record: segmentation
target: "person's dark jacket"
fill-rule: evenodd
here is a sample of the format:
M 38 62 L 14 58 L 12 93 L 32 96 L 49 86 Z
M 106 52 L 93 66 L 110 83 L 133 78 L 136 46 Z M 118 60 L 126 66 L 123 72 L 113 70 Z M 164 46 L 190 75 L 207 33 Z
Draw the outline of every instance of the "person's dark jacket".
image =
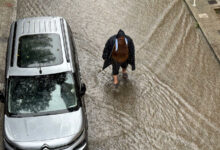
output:
M 115 44 L 115 40 L 118 36 L 118 33 L 117 35 L 113 35 L 113 36 L 109 38 L 105 45 L 105 49 L 104 47 L 102 58 L 106 61 L 104 61 L 103 70 L 108 67 L 108 66 L 112 64 L 112 60 L 111 56 L 114 44 Z M 132 68 L 132 70 L 135 70 L 135 49 L 133 41 L 129 36 L 125 35 L 123 31 L 121 30 L 122 32 L 120 33 L 124 34 L 124 37 L 127 38 L 128 42 L 129 56 L 128 61 L 127 59 L 128 63 L 129 64 L 130 64 Z

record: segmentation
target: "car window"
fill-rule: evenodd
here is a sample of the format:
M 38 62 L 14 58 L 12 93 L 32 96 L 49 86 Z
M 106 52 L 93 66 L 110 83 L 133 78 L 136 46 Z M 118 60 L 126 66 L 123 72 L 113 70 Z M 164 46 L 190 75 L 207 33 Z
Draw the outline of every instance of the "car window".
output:
M 61 64 L 63 61 L 62 49 L 61 47 L 60 36 L 57 34 L 38 34 L 36 35 L 29 35 L 23 36 L 19 38 L 19 42 L 17 58 L 17 65 L 20 67 L 26 68 L 35 67 L 48 66 Z
M 77 106 L 77 100 L 75 84 L 72 73 L 62 73 L 58 74 L 46 75 L 30 77 L 11 77 L 9 80 L 9 85 L 8 108 L 8 112 L 14 114 L 23 114 L 38 113 L 56 111 L 63 110 L 67 110 L 73 108 Z

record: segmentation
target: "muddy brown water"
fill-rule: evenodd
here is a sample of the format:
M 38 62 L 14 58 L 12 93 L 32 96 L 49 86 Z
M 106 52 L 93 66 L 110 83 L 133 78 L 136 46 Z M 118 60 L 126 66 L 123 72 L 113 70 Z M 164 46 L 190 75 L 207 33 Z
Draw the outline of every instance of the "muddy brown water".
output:
M 73 31 L 78 51 L 82 77 L 87 86 L 87 92 L 85 97 L 89 127 L 89 146 L 90 150 L 144 150 L 171 149 L 216 150 L 220 148 L 220 65 L 213 54 L 189 12 L 185 4 L 182 0 L 132 0 L 128 1 L 122 0 L 67 0 L 63 1 L 57 0 L 19 0 L 17 8 L 17 18 L 51 15 L 64 17 L 69 23 Z M 101 70 L 103 63 L 101 56 L 106 40 L 112 35 L 116 33 L 120 28 L 133 38 L 136 49 L 136 69 L 133 73 L 130 68 L 128 69 L 129 77 L 129 81 L 124 81 L 120 74 L 120 84 L 118 89 L 114 89 L 112 85 L 111 67 L 103 71 Z

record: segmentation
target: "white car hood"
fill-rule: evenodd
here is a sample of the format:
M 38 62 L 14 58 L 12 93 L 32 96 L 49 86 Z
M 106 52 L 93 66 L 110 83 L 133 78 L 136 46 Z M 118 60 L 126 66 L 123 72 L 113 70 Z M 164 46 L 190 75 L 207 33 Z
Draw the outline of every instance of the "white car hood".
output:
M 32 117 L 16 118 L 9 117 L 5 114 L 5 123 L 4 121 L 5 126 L 4 127 L 6 136 L 9 141 L 15 143 L 18 147 L 29 148 L 27 147 L 37 148 L 39 149 L 43 144 L 47 144 L 48 146 L 52 145 L 56 147 L 62 146 L 68 144 L 80 135 L 80 134 L 84 128 L 83 115 L 81 107 L 79 110 L 72 112 L 60 114 L 43 116 Z

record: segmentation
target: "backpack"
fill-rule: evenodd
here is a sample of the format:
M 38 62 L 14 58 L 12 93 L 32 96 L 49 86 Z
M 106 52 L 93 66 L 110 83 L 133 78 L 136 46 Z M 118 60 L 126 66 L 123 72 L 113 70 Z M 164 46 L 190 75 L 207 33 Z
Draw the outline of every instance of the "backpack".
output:
M 115 43 L 113 47 L 112 55 L 112 59 L 117 62 L 119 63 L 123 63 L 126 62 L 129 56 L 129 54 L 128 43 L 127 38 L 124 38 L 120 39 L 115 39 Z

